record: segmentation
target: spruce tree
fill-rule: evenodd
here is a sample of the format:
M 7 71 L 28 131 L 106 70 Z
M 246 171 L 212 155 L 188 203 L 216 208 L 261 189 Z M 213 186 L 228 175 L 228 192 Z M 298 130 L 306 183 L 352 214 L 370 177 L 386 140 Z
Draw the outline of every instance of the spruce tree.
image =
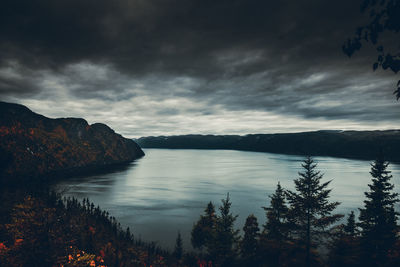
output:
M 278 184 L 274 194 L 270 195 L 270 205 L 262 208 L 266 211 L 266 217 L 267 219 L 262 233 L 260 237 L 260 251 L 264 262 L 268 262 L 269 266 L 279 266 L 287 264 L 285 255 L 291 248 L 289 241 L 289 233 L 290 227 L 288 217 L 288 209 L 286 202 L 285 192 L 278 182 Z
M 357 233 L 356 223 L 355 220 L 355 216 L 354 211 L 351 211 L 351 212 L 348 217 L 347 222 L 344 226 L 343 229 L 346 235 L 351 237 L 355 237 Z
M 215 235 L 215 230 L 217 218 L 215 212 L 215 208 L 211 200 L 204 211 L 204 215 L 201 215 L 198 221 L 193 227 L 191 234 L 191 242 L 193 247 L 201 249 L 204 247 L 208 248 L 213 241 L 214 243 Z
M 222 199 L 222 206 L 219 207 L 220 215 L 217 219 L 216 230 L 216 240 L 214 249 L 215 253 L 214 259 L 217 265 L 226 266 L 232 266 L 232 262 L 234 262 L 237 255 L 238 251 L 239 230 L 234 230 L 234 223 L 238 216 L 231 213 L 230 209 L 232 204 L 230 201 L 229 193 L 228 192 L 226 199 Z
M 183 251 L 183 244 L 180 232 L 179 231 L 176 240 L 175 246 L 173 254 L 178 261 L 182 259 Z
M 288 209 L 285 198 L 285 193 L 279 182 L 275 192 L 271 197 L 270 206 L 262 208 L 266 211 L 267 222 L 264 226 L 264 234 L 267 239 L 281 242 L 282 241 L 287 239 L 288 237 Z
M 132 235 L 130 231 L 130 229 L 128 226 L 125 233 L 125 239 L 128 241 L 132 241 L 133 239 L 132 240 Z
M 306 266 L 311 266 L 311 248 L 317 241 L 321 241 L 329 235 L 329 231 L 328 227 L 340 219 L 343 215 L 331 215 L 332 211 L 341 203 L 337 202 L 329 202 L 329 196 L 332 189 L 326 189 L 331 181 L 321 183 L 321 181 L 323 174 L 316 170 L 317 165 L 311 157 L 307 157 L 302 164 L 303 172 L 299 172 L 299 178 L 294 180 L 296 192 L 288 191 L 286 195 L 290 206 L 289 212 L 294 224 L 294 231 L 301 244 L 304 244 L 306 255 Z
M 378 264 L 383 264 L 386 262 L 389 250 L 393 247 L 397 239 L 396 235 L 397 231 L 397 218 L 398 214 L 394 209 L 395 203 L 399 201 L 397 193 L 393 193 L 394 185 L 389 182 L 392 176 L 387 169 L 389 163 L 382 158 L 381 158 L 374 161 L 371 165 L 371 169 L 370 173 L 372 177 L 372 184 L 369 184 L 370 191 L 365 193 L 364 207 L 360 209 L 359 224 L 361 228 L 361 241 L 364 257 L 362 258 L 366 259 L 366 263 L 373 265 Z
M 257 218 L 252 214 L 247 217 L 245 224 L 243 228 L 244 236 L 241 242 L 241 253 L 244 265 L 245 266 L 255 266 L 257 261 L 257 257 L 259 237 L 259 230 Z
M 193 227 L 191 235 L 191 241 L 194 248 L 206 248 L 208 259 L 219 266 L 230 266 L 237 256 L 238 250 L 239 231 L 234 229 L 234 223 L 237 217 L 232 214 L 230 210 L 232 204 L 230 200 L 228 192 L 226 199 L 222 199 L 222 204 L 219 208 L 220 213 L 219 216 L 216 215 L 214 205 L 210 202 L 205 210 L 205 214 L 201 216 L 198 222 Z
M 330 247 L 329 256 L 329 266 L 335 267 L 336 266 L 340 267 L 345 266 L 354 266 L 358 265 L 359 261 L 359 242 L 357 226 L 355 219 L 354 210 L 348 216 L 346 224 L 338 225 L 336 235 Z

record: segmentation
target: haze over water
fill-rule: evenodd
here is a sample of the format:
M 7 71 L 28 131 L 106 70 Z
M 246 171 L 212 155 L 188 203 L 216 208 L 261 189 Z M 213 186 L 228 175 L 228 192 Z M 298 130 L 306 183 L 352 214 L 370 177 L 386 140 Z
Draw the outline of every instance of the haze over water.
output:
M 65 196 L 73 196 L 80 199 L 87 198 L 117 218 L 123 227 L 129 226 L 134 235 L 146 241 L 155 241 L 162 246 L 172 248 L 179 230 L 182 235 L 185 247 L 190 248 L 190 232 L 194 222 L 197 220 L 210 200 L 218 206 L 229 191 L 232 203 L 232 212 L 239 215 L 235 227 L 241 229 L 247 216 L 252 213 L 257 216 L 260 226 L 265 223 L 265 214 L 262 207 L 269 204 L 268 195 L 273 193 L 279 181 L 285 189 L 294 189 L 293 179 L 298 177 L 297 173 L 302 170 L 301 166 L 302 156 L 223 150 L 187 150 L 145 149 L 146 156 L 121 169 L 109 173 L 70 178 L 59 182 L 56 186 Z M 362 207 L 365 191 L 369 190 L 368 185 L 371 181 L 369 161 L 354 160 L 325 157 L 315 157 L 319 169 L 324 175 L 323 181 L 331 180 L 331 200 L 342 202 L 336 211 L 346 214 L 353 210 L 358 214 L 358 207 Z M 389 169 L 392 173 L 396 192 L 400 192 L 400 165 L 390 164 Z

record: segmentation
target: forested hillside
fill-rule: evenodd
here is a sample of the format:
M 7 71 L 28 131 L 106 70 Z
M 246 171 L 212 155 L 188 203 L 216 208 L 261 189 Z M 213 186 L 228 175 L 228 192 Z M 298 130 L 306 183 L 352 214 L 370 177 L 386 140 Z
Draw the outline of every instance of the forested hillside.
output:
M 379 154 L 384 154 L 385 158 L 393 162 L 400 162 L 400 130 L 388 130 L 386 131 L 321 131 L 294 133 L 272 134 L 252 134 L 243 136 L 235 135 L 192 135 L 170 136 L 146 137 L 139 138 L 137 142 L 143 148 L 195 149 L 225 149 L 266 152 L 286 154 L 320 156 L 326 156 L 374 160 Z
M 77 118 L 69 118 L 51 119 L 35 113 L 22 105 L 0 102 L 0 142 L 1 172 L 4 179 L 19 177 L 46 175 L 62 175 L 62 172 L 74 172 L 89 168 L 97 168 L 131 161 L 144 155 L 143 151 L 134 141 L 127 139 L 116 133 L 105 124 L 97 123 L 90 125 L 83 119 Z

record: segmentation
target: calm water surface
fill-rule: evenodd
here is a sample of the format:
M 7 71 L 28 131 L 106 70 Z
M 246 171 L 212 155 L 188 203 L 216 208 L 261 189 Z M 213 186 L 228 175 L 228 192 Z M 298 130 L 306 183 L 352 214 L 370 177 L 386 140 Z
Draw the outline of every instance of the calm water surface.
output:
M 108 211 L 125 227 L 129 226 L 134 235 L 148 241 L 155 241 L 162 246 L 172 248 L 179 230 L 182 235 L 185 247 L 190 248 L 190 230 L 210 200 L 219 205 L 222 198 L 229 192 L 233 203 L 232 212 L 239 215 L 236 224 L 236 228 L 242 228 L 246 217 L 252 213 L 257 215 L 260 225 L 266 222 L 263 207 L 269 204 L 268 195 L 272 194 L 279 180 L 284 188 L 293 189 L 293 180 L 301 169 L 302 156 L 223 150 L 185 150 L 145 149 L 146 156 L 121 169 L 108 173 L 67 179 L 58 183 L 55 187 L 66 196 L 73 196 L 80 199 L 88 197 L 95 204 Z M 353 210 L 358 214 L 357 207 L 361 207 L 364 196 L 363 192 L 368 190 L 370 162 L 326 157 L 315 157 L 319 168 L 324 174 L 324 181 L 332 180 L 330 185 L 332 189 L 331 200 L 342 202 L 337 211 L 346 214 Z M 396 191 L 400 193 L 400 165 L 391 164 L 389 168 L 394 176 L 392 181 L 396 186 Z

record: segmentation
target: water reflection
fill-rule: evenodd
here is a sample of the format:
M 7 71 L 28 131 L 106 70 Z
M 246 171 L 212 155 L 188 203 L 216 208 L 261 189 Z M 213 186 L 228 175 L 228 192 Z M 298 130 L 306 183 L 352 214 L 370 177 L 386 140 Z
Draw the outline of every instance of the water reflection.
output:
M 258 217 L 260 225 L 265 222 L 265 215 L 261 207 L 268 205 L 269 200 L 267 196 L 273 192 L 279 180 L 286 189 L 293 189 L 293 178 L 297 178 L 297 172 L 301 170 L 300 164 L 304 157 L 297 156 L 250 152 L 214 150 L 177 150 L 145 149 L 146 156 L 130 164 L 105 172 L 67 179 L 58 183 L 56 187 L 66 195 L 80 198 L 87 197 L 114 216 L 125 226 L 129 226 L 135 235 L 147 240 L 156 241 L 162 245 L 172 247 L 178 230 L 180 230 L 186 246 L 190 246 L 190 231 L 194 221 L 198 219 L 206 204 L 210 200 L 219 205 L 221 199 L 229 192 L 233 203 L 232 209 L 235 214 L 239 214 L 236 226 L 242 228 L 246 217 L 253 212 Z M 316 157 L 319 168 L 325 174 L 324 180 L 332 180 L 332 200 L 342 202 L 337 211 L 347 213 L 360 207 L 364 198 L 363 192 L 367 190 L 370 180 L 369 171 L 370 167 L 369 162 L 325 157 Z M 393 182 L 399 185 L 400 170 L 399 165 L 389 165 L 394 175 Z

